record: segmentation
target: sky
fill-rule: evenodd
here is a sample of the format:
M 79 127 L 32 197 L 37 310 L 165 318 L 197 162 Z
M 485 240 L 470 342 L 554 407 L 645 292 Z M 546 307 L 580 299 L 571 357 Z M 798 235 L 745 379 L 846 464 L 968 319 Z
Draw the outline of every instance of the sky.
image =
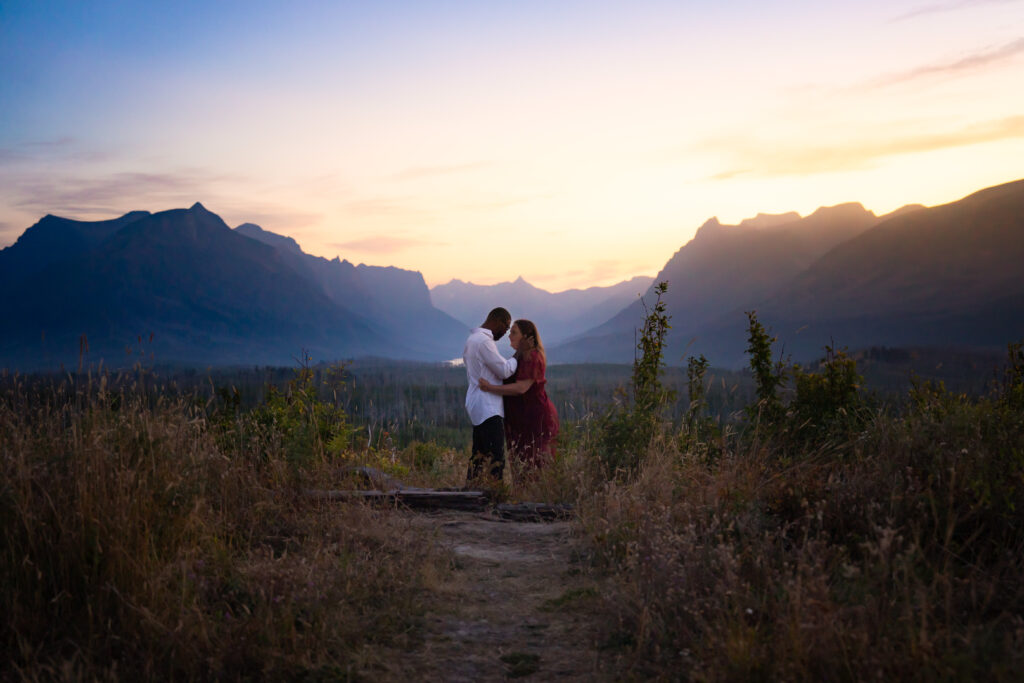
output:
M 355 2 L 180 0 L 173 2 L 0 0 L 0 248 L 46 214 L 97 221 L 139 209 L 158 211 L 201 203 L 234 227 L 246 221 L 294 238 L 308 254 L 420 271 L 430 287 L 454 279 L 489 285 L 521 277 L 550 291 L 610 284 L 638 275 L 653 276 L 710 216 L 732 224 L 760 213 L 800 212 L 855 200 L 880 215 L 914 202 L 931 206 L 953 201 L 985 187 L 1024 178 L 1024 0 L 621 1 Z

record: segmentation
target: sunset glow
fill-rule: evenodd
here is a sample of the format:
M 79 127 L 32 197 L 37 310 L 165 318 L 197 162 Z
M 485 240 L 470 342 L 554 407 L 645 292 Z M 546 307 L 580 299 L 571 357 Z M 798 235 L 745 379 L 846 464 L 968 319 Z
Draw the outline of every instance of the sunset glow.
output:
M 725 3 L 633 2 L 404 3 L 136 2 L 16 2 L 0 6 L 0 248 L 47 213 L 85 220 L 111 218 L 135 209 L 157 211 L 201 202 L 233 227 L 246 221 L 295 238 L 307 253 L 421 271 L 430 286 L 455 278 L 485 284 L 524 278 L 550 290 L 610 284 L 637 275 L 654 275 L 711 215 L 731 224 L 760 212 L 808 214 L 820 206 L 856 200 L 879 215 L 909 203 L 942 204 L 990 185 L 1024 178 L 1024 1 L 1007 0 Z

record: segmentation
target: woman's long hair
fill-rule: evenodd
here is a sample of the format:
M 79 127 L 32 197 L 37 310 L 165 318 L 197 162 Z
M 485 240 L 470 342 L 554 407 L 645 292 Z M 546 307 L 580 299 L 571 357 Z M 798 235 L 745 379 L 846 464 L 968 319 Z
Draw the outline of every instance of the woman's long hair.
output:
M 535 348 L 539 353 L 546 365 L 546 353 L 535 324 L 531 320 L 519 319 L 514 323 L 518 328 L 523 337 L 531 340 Z

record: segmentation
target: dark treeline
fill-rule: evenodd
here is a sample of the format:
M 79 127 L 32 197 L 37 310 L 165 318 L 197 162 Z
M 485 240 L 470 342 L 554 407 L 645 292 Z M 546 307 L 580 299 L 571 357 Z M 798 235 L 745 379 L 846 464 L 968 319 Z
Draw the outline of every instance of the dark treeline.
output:
M 444 364 L 369 359 L 310 366 L 320 399 L 346 411 L 358 438 L 372 444 L 387 435 L 400 447 L 415 441 L 430 441 L 457 448 L 468 446 L 469 435 L 463 406 L 466 384 L 464 369 Z M 57 376 L 79 383 L 102 383 L 110 388 L 129 386 L 157 401 L 170 395 L 190 396 L 204 404 L 230 403 L 240 408 L 251 408 L 265 402 L 269 390 L 285 391 L 302 366 L 298 361 L 294 367 L 263 366 L 199 368 L 137 366 L 130 370 L 110 371 L 101 367 L 78 372 L 22 374 L 5 371 L 0 379 L 3 383 L 46 384 Z M 853 353 L 864 382 L 864 389 L 882 401 L 900 402 L 914 381 L 943 382 L 948 390 L 975 396 L 984 394 L 1001 372 L 1002 354 L 952 350 L 874 348 Z M 627 400 L 632 370 L 629 365 L 603 364 L 552 365 L 548 369 L 548 392 L 557 407 L 562 423 L 570 428 L 603 414 L 611 404 Z M 708 416 L 722 424 L 732 421 L 754 398 L 754 382 L 749 370 L 735 371 L 712 368 L 705 375 Z M 667 417 L 680 421 L 688 411 L 686 367 L 670 366 L 663 369 L 662 384 L 674 395 Z

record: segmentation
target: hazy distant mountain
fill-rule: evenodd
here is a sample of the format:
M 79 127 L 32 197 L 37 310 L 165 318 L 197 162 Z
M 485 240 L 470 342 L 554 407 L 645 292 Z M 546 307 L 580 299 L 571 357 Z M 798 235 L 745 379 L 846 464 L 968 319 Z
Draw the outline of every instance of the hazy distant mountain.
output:
M 806 219 L 774 227 L 774 239 L 764 240 L 758 231 L 733 229 L 710 222 L 668 262 L 656 280 L 669 280 L 668 313 L 673 316 L 666 361 L 679 364 L 685 355 L 705 354 L 714 364 L 733 366 L 745 364 L 746 310 L 757 310 L 759 319 L 779 338 L 778 349 L 801 361 L 822 356 L 825 343 L 853 349 L 868 346 L 964 347 L 995 350 L 1024 337 L 1024 278 L 1020 276 L 1024 255 L 1024 180 L 985 189 L 956 202 L 932 208 L 910 206 L 875 220 L 856 204 L 820 210 Z M 559 362 L 584 359 L 627 362 L 633 358 L 633 328 L 641 324 L 642 312 L 632 307 L 602 326 L 550 353 Z
M 759 316 L 786 335 L 788 348 L 796 355 L 814 354 L 833 338 L 836 343 L 854 348 L 871 344 L 960 346 L 997 349 L 1024 337 L 1024 180 L 985 189 L 956 202 L 895 216 L 830 251 L 804 272 L 758 305 Z
M 665 299 L 672 326 L 666 362 L 678 363 L 687 349 L 690 339 L 723 314 L 756 303 L 776 289 L 785 285 L 828 250 L 875 225 L 880 219 L 859 204 L 843 204 L 819 209 L 803 219 L 796 213 L 759 216 L 736 225 L 723 225 L 714 217 L 699 228 L 693 239 L 676 252 L 655 278 L 654 282 L 668 281 L 669 287 Z M 564 362 L 594 361 L 631 362 L 636 344 L 634 330 L 641 325 L 644 315 L 643 304 L 654 305 L 652 290 L 647 290 L 643 302 L 637 300 L 603 324 L 582 334 L 551 352 L 552 358 Z
M 90 223 L 47 217 L 34 226 L 14 245 L 0 252 L 0 271 L 4 272 L 5 296 L 0 306 L 5 332 L 0 341 L 0 364 L 7 367 L 46 368 L 77 363 L 80 335 L 87 335 L 90 362 L 103 358 L 107 366 L 130 363 L 141 348 L 159 361 L 195 364 L 290 364 L 305 349 L 316 359 L 334 359 L 364 355 L 427 359 L 456 356 L 430 342 L 393 335 L 386 321 L 361 314 L 315 286 L 280 250 L 232 230 L 198 203 L 191 208 L 156 213 L 134 212 L 114 221 Z
M 535 287 L 520 277 L 514 281 L 491 285 L 477 285 L 455 279 L 430 290 L 431 301 L 437 308 L 448 313 L 468 326 L 474 327 L 480 324 L 491 309 L 498 306 L 506 307 L 515 318 L 527 318 L 535 323 L 546 345 L 556 344 L 606 320 L 637 299 L 650 285 L 652 278 L 639 276 L 612 286 L 568 290 L 556 293 Z
M 442 359 L 459 357 L 470 328 L 432 305 L 430 293 L 421 273 L 393 267 L 381 267 L 362 264 L 355 266 L 348 261 L 337 258 L 330 260 L 304 253 L 294 240 L 265 230 L 250 222 L 236 227 L 237 232 L 275 247 L 286 262 L 334 302 L 374 321 L 388 338 L 400 341 L 403 346 L 418 347 L 420 356 Z

